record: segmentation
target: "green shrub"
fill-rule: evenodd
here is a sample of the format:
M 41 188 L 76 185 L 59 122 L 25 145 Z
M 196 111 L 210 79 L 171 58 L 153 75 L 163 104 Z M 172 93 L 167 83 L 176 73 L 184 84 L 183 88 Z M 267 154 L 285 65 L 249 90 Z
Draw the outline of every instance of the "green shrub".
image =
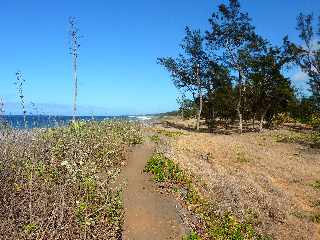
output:
M 180 182 L 184 182 L 188 181 L 187 177 L 181 170 L 177 164 L 176 164 L 171 160 L 167 158 L 162 154 L 153 154 L 143 171 L 151 173 L 154 175 L 154 179 L 158 182 L 171 181 L 179 183 Z
M 166 182 L 170 184 L 166 186 L 171 188 L 175 193 L 179 193 L 182 200 L 189 206 L 188 209 L 196 215 L 199 220 L 198 224 L 201 223 L 205 238 L 205 239 L 220 240 L 245 240 L 264 239 L 268 239 L 257 234 L 254 230 L 253 225 L 249 222 L 240 222 L 231 214 L 226 214 L 222 216 L 217 213 L 215 206 L 213 203 L 203 198 L 200 193 L 194 185 L 190 177 L 176 164 L 171 160 L 167 158 L 161 153 L 156 153 L 149 160 L 144 170 L 146 172 L 152 173 L 154 176 L 154 180 L 158 182 Z M 184 237 L 183 240 L 200 239 L 200 235 L 193 231 L 192 233 Z
M 309 122 L 308 122 L 312 127 L 316 128 L 320 128 L 320 115 L 318 114 L 313 114 L 310 118 Z
M 155 143 L 159 143 L 160 142 L 160 138 L 159 135 L 155 134 L 151 136 L 149 136 L 149 138 L 150 140 Z
M 167 137 L 172 138 L 178 137 L 184 135 L 184 133 L 179 131 L 171 131 L 160 129 L 156 131 L 158 132 L 157 133 Z
M 196 233 L 195 232 L 191 232 L 191 233 L 184 237 L 183 236 L 183 240 L 201 240 L 201 237 Z
M 272 124 L 275 126 L 280 126 L 286 123 L 295 123 L 296 121 L 287 113 L 280 113 L 276 115 L 272 118 Z
M 213 239 L 222 240 L 242 240 L 253 239 L 257 235 L 256 234 L 251 224 L 238 222 L 231 214 L 227 214 L 224 216 L 216 222 L 216 226 L 210 229 L 210 234 Z
M 320 191 L 320 180 L 315 181 L 313 184 L 310 185 L 316 189 L 319 189 Z

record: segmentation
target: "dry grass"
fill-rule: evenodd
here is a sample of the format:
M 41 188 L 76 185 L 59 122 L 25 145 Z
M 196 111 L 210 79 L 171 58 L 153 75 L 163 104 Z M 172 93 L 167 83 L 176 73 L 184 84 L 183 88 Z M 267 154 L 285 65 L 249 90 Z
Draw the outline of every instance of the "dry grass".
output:
M 163 145 L 162 150 L 166 156 L 194 175 L 199 179 L 199 189 L 214 202 L 221 214 L 231 213 L 241 220 L 245 220 L 249 214 L 254 217 L 254 226 L 259 233 L 268 235 L 275 239 L 319 239 L 319 229 L 320 209 L 319 199 L 320 193 L 316 183 L 320 178 L 320 150 L 311 148 L 309 144 L 305 144 L 294 142 L 286 143 L 279 141 L 279 136 L 290 136 L 297 133 L 287 130 L 275 130 L 262 133 L 249 133 L 242 135 L 235 134 L 229 135 L 218 135 L 206 133 L 189 133 L 174 139 L 170 138 L 168 145 Z
M 22 131 L 9 129 L 1 131 L 0 146 L 0 239 L 117 239 L 121 238 L 123 215 L 121 188 L 117 187 L 117 177 L 124 160 L 127 149 L 131 145 L 141 142 L 141 136 L 138 127 L 131 123 L 119 122 L 76 122 L 67 127 L 43 130 Z

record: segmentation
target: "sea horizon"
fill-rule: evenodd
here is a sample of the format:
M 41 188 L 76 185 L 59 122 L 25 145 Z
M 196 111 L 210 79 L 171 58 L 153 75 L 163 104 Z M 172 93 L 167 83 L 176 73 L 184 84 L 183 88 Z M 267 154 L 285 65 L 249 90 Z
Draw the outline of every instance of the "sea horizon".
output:
M 40 114 L 38 115 L 34 114 L 25 116 L 26 120 L 24 120 L 24 115 L 7 114 L 2 116 L 1 115 L 3 121 L 9 126 L 13 128 L 21 129 L 28 128 L 26 129 L 39 128 L 47 128 L 63 126 L 69 124 L 73 120 L 73 116 L 69 115 L 46 115 Z M 90 121 L 118 120 L 139 121 L 152 120 L 152 115 L 145 114 L 145 115 L 141 114 L 137 115 L 131 114 L 129 115 L 112 115 L 108 116 L 108 115 L 104 116 L 94 115 L 89 116 L 87 115 L 79 115 L 75 117 L 77 120 Z

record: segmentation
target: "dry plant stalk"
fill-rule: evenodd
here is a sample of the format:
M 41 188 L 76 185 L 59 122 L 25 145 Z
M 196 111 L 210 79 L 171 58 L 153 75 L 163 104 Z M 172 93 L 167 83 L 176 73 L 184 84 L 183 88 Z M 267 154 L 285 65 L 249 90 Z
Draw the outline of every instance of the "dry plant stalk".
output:
M 17 71 L 16 74 L 16 80 L 15 84 L 17 87 L 18 99 L 19 97 L 21 107 L 22 109 L 23 115 L 24 127 L 27 128 L 27 122 L 26 118 L 27 110 L 26 112 L 25 102 L 24 98 L 25 98 L 24 94 L 24 90 L 23 88 L 25 81 L 25 80 L 21 71 Z
M 72 65 L 73 69 L 72 71 L 74 88 L 73 101 L 73 121 L 75 121 L 77 110 L 77 106 L 78 86 L 77 65 L 80 45 L 79 40 L 80 36 L 79 35 L 79 30 L 77 26 L 77 22 L 75 17 L 71 17 L 69 18 L 70 32 L 70 53 L 72 56 Z

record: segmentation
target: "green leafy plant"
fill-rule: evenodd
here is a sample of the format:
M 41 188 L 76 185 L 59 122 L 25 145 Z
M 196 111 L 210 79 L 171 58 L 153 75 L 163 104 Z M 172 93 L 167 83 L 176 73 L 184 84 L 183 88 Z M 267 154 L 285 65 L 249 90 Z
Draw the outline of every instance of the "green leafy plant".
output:
M 192 232 L 184 237 L 183 236 L 183 240 L 201 240 L 201 238 L 196 232 L 192 231 Z
M 159 135 L 155 134 L 151 136 L 149 136 L 149 138 L 150 140 L 155 143 L 159 143 L 160 142 L 160 138 Z
M 203 232 L 205 235 L 205 239 L 230 240 L 245 240 L 264 239 L 268 239 L 267 237 L 261 236 L 254 231 L 253 224 L 249 221 L 240 222 L 230 213 L 221 216 L 216 210 L 215 205 L 207 199 L 205 199 L 194 184 L 191 177 L 190 177 L 175 163 L 160 153 L 156 153 L 149 160 L 144 170 L 147 172 L 152 173 L 156 182 L 162 182 L 169 183 L 167 186 L 172 189 L 172 192 L 179 193 L 180 197 L 192 212 L 199 218 Z M 193 232 L 183 238 L 184 240 L 201 239 L 201 236 L 195 232 Z
M 26 234 L 30 234 L 33 233 L 39 229 L 39 226 L 35 223 L 30 223 L 26 225 L 24 225 L 23 229 Z
M 188 181 L 188 179 L 184 172 L 179 168 L 179 166 L 172 161 L 161 154 L 154 154 L 148 162 L 144 170 L 146 172 L 152 173 L 154 175 L 154 179 L 158 182 L 171 181 L 177 182 L 179 183 Z

